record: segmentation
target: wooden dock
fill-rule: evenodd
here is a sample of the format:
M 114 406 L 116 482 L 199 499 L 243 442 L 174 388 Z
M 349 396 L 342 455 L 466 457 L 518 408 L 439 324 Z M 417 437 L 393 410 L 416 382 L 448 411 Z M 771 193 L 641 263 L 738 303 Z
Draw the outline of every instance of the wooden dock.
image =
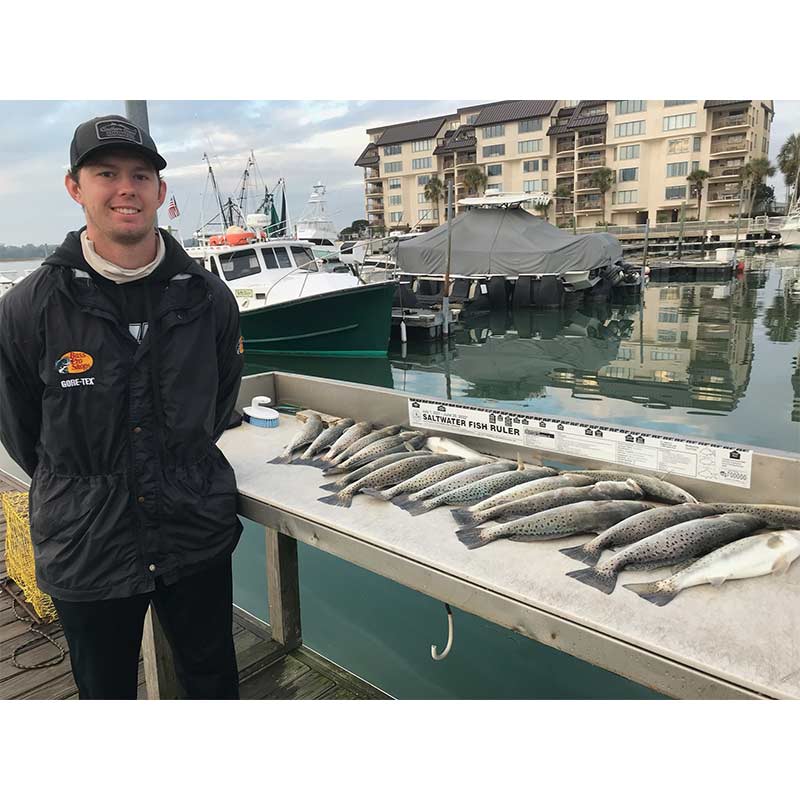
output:
M 304 646 L 288 649 L 272 639 L 270 627 L 234 606 L 233 634 L 239 673 L 241 698 L 253 700 L 268 699 L 391 699 L 387 695 Z M 66 641 L 60 625 L 56 622 L 42 627 L 66 653 L 61 663 L 39 669 L 22 670 L 13 666 L 12 655 L 18 646 L 24 645 L 17 654 L 20 664 L 34 664 L 59 655 L 58 651 L 53 645 L 30 631 L 28 622 L 17 619 L 12 601 L 6 593 L 0 593 L 0 699 L 77 699 L 78 693 L 73 680 Z M 5 555 L 5 520 L 0 509 L 0 581 L 7 577 Z M 139 699 L 147 699 L 143 660 L 139 661 Z M 27 488 L 0 476 L 0 491 L 19 491 Z

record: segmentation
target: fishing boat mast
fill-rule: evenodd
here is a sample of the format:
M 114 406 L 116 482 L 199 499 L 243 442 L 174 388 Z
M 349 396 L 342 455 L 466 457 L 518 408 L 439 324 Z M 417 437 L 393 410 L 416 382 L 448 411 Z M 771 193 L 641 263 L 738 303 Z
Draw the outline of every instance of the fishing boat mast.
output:
M 226 216 L 225 209 L 222 202 L 211 163 L 205 151 L 203 154 L 203 158 L 208 165 L 209 174 L 217 201 L 219 205 L 222 221 L 223 228 L 233 225 L 232 213 L 230 219 Z

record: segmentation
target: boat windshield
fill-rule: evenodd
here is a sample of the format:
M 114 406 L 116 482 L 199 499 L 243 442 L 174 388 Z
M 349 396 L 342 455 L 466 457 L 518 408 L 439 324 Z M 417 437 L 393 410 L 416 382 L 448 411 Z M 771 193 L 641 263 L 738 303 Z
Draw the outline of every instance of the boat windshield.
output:
M 261 272 L 261 267 L 255 250 L 249 250 L 237 251 L 221 254 L 218 256 L 224 277 L 228 281 L 235 280 L 244 277 L 257 274 Z
M 306 248 L 293 246 L 291 249 L 297 268 L 304 269 L 310 271 L 318 271 L 316 261 L 310 250 Z

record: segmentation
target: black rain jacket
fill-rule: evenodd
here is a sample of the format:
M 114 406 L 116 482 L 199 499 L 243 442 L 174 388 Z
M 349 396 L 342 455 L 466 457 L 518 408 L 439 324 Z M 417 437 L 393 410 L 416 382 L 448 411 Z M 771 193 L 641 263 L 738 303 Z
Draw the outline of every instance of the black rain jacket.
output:
M 237 492 L 233 470 L 215 443 L 227 426 L 238 392 L 243 366 L 238 306 L 227 286 L 199 265 L 165 231 L 166 258 L 150 277 L 159 276 L 148 296 L 149 327 L 140 345 L 133 336 L 119 308 L 83 258 L 78 232 L 73 232 L 43 266 L 5 294 L 0 301 L 0 439 L 13 459 L 32 477 L 29 499 L 37 581 L 42 590 L 61 600 L 84 601 L 128 597 L 154 590 L 156 577 L 169 584 L 231 554 L 243 529 L 237 515 Z

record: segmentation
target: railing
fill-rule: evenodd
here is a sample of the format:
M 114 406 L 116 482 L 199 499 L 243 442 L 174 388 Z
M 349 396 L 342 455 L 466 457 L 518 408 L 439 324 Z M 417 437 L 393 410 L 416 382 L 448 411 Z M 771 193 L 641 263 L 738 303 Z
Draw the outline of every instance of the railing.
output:
M 576 185 L 576 190 L 583 190 L 592 188 L 596 189 L 591 180 L 592 179 L 579 179 Z
M 582 137 L 578 136 L 577 147 L 582 147 L 597 144 L 605 144 L 606 140 L 604 134 L 595 134 Z
M 383 188 L 381 184 L 375 185 L 370 185 L 368 184 L 366 188 L 366 193 L 368 196 L 373 195 L 383 195 Z
M 573 151 L 575 147 L 574 140 L 570 139 L 569 141 L 565 141 L 557 140 L 556 153 L 562 152 Z
M 380 175 L 380 171 L 378 168 L 370 167 L 365 167 L 365 178 L 368 179 L 373 178 L 377 178 L 381 177 Z
M 595 200 L 593 201 L 583 201 L 585 202 L 578 201 L 577 206 L 576 206 L 578 210 L 601 210 L 602 206 L 602 202 L 599 200 Z
M 708 200 L 709 202 L 726 201 L 738 201 L 741 196 L 739 193 L 734 193 L 709 193 Z
M 744 164 L 743 162 L 741 165 L 730 167 L 712 167 L 709 171 L 711 177 L 740 177 L 740 171 Z
M 367 212 L 370 213 L 375 212 L 384 213 L 385 209 L 384 204 L 368 204 L 367 208 Z
M 567 161 L 558 161 L 556 165 L 556 174 L 561 173 L 570 172 L 574 171 L 574 160 Z
M 712 131 L 721 128 L 748 124 L 747 114 L 716 115 L 715 116 L 712 126 Z
M 774 232 L 779 231 L 786 217 L 771 217 L 759 216 L 752 218 L 743 217 L 737 224 L 737 219 L 705 221 L 689 221 L 682 223 L 654 223 L 649 226 L 649 233 L 679 233 L 683 226 L 684 236 L 707 234 L 714 231 L 734 231 L 738 224 L 741 232 L 752 233 L 758 233 L 766 230 Z M 614 234 L 636 234 L 644 236 L 647 225 L 609 225 L 608 232 Z M 597 228 L 593 225 L 577 229 L 579 233 L 597 232 Z
M 747 138 L 737 138 L 735 139 L 727 139 L 720 142 L 712 143 L 710 152 L 713 154 L 721 152 L 732 151 L 747 149 Z
M 591 168 L 596 167 L 605 166 L 606 160 L 604 156 L 601 157 L 578 159 L 577 165 L 577 169 Z
M 458 165 L 467 164 L 477 164 L 476 155 L 459 155 L 456 162 Z
M 453 157 L 449 157 L 442 160 L 442 169 L 452 169 L 455 163 Z

